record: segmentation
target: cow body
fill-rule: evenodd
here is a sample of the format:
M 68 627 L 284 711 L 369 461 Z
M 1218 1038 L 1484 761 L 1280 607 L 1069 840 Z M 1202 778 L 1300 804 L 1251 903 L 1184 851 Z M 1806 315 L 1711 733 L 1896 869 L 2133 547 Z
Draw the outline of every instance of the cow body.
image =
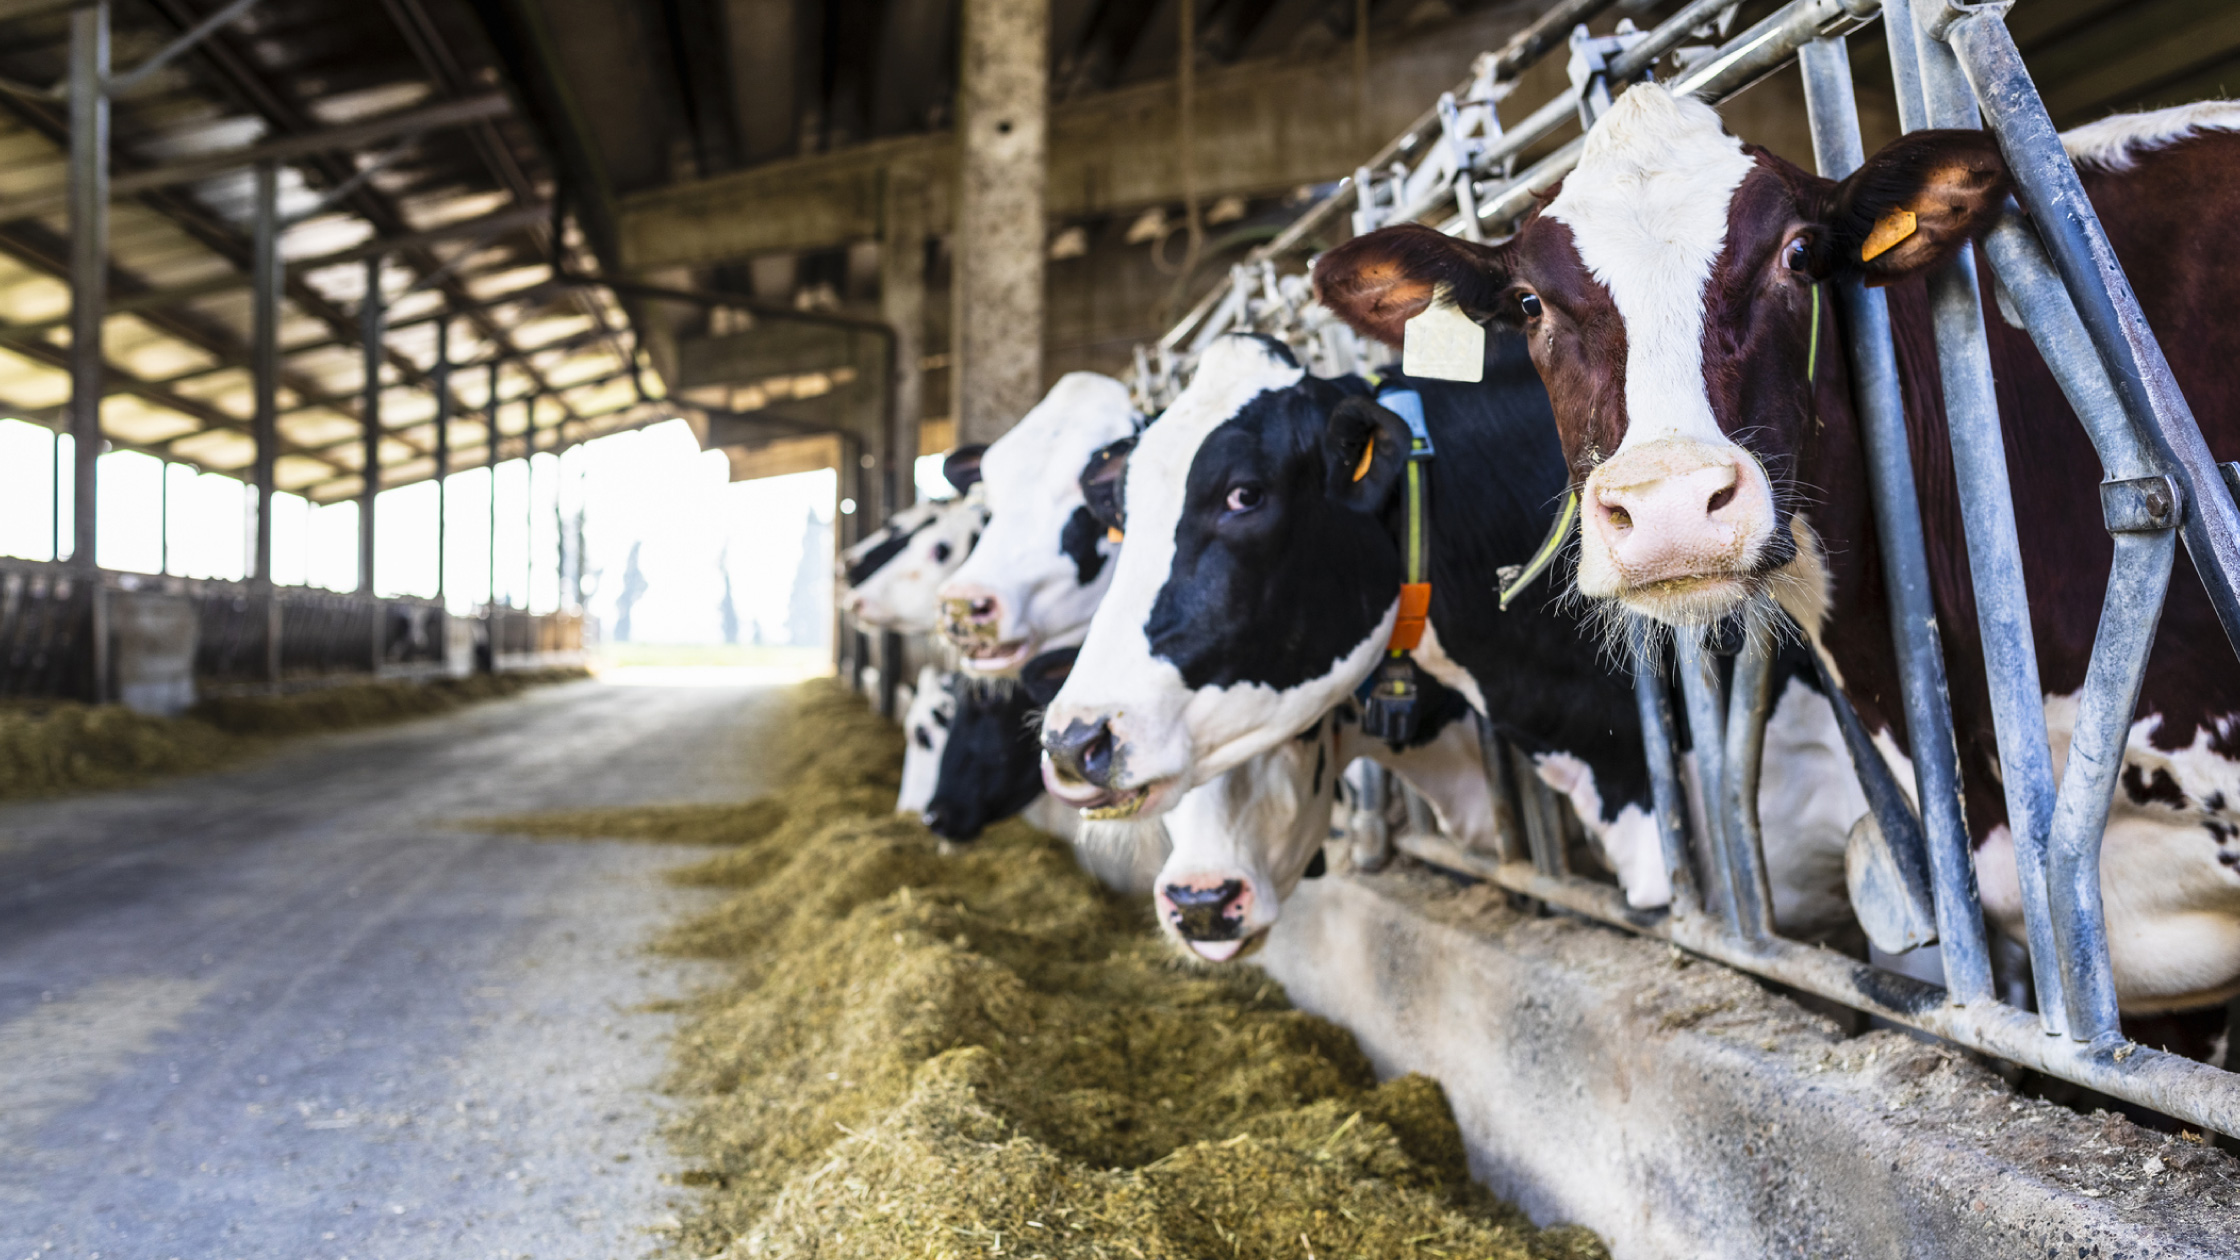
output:
M 1907 745 L 1879 546 L 1871 522 L 1864 450 L 1843 355 L 1842 312 L 1813 291 L 1848 275 L 1887 286 L 1937 619 L 1945 650 L 1965 798 L 1985 908 L 2005 932 L 2023 934 L 2019 896 L 1924 280 L 1992 221 L 2007 191 L 2004 161 L 1983 132 L 1921 132 L 1902 138 L 1842 183 L 1820 179 L 1727 135 L 1710 109 L 1651 87 L 1631 89 L 1599 124 L 1566 188 L 1505 247 L 1430 243 L 1416 233 L 1362 239 L 1326 260 L 1325 291 L 1356 326 L 1386 338 L 1442 284 L 1467 308 L 1524 331 L 1554 400 L 1559 430 L 1585 500 L 1581 593 L 1678 626 L 1707 625 L 1750 605 L 1779 604 L 1812 638 L 1869 726 L 1894 754 Z M 2240 673 L 2196 576 L 2181 565 L 2172 582 L 2102 850 L 2102 885 L 2119 999 L 2128 1013 L 2221 1002 L 2240 987 Z M 2222 228 L 2240 202 L 2240 106 L 2218 103 L 2097 124 L 2070 139 L 2083 180 L 2214 453 L 2240 455 L 2240 330 L 2229 317 L 2240 290 Z M 2101 519 L 2098 459 L 2028 338 L 1993 316 L 1986 321 L 2056 771 L 2060 769 L 2094 637 L 2112 548 Z M 1599 188 L 1631 188 L 1638 211 L 1596 200 Z M 1644 301 L 1642 274 L 1660 278 L 1662 298 Z
M 1110 579 L 1109 561 L 1117 546 L 1088 512 L 1077 478 L 1094 450 L 1134 433 L 1141 423 L 1125 386 L 1115 379 L 1088 372 L 1068 373 L 1013 429 L 988 446 L 978 465 L 983 501 L 991 515 L 973 556 L 940 586 L 941 628 L 958 651 L 965 671 L 981 677 L 1009 677 L 1042 651 L 1077 644 Z

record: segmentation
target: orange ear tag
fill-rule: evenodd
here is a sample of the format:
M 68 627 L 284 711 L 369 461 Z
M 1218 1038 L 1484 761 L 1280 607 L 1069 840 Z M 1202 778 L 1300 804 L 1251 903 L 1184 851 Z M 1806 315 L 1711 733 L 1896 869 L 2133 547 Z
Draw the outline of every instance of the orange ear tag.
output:
M 1880 219 L 1862 246 L 1861 262 L 1869 262 L 1914 235 L 1917 228 L 1917 216 L 1912 210 L 1898 208 Z
M 1106 540 L 1117 544 L 1123 542 L 1124 535 L 1122 530 L 1118 528 L 1108 526 L 1106 533 Z
M 1370 470 L 1373 461 L 1375 449 L 1375 441 L 1373 435 L 1367 444 L 1351 477 L 1352 482 L 1357 483 L 1364 479 Z

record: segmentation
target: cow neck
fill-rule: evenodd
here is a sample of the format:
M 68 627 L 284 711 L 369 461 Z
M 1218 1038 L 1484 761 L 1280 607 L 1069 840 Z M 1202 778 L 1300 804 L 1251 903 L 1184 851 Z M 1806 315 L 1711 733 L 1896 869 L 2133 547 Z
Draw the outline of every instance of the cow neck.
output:
M 1377 402 L 1402 419 L 1412 436 L 1404 470 L 1404 518 L 1401 531 L 1403 574 L 1397 613 L 1383 660 L 1364 685 L 1361 720 L 1363 732 L 1397 749 L 1417 739 L 1423 676 L 1411 656 L 1421 642 L 1429 614 L 1432 588 L 1429 578 L 1428 478 L 1426 465 L 1436 456 L 1419 392 L 1403 383 L 1389 386 L 1378 383 Z M 1372 440 L 1353 476 L 1357 482 L 1367 474 L 1376 447 Z

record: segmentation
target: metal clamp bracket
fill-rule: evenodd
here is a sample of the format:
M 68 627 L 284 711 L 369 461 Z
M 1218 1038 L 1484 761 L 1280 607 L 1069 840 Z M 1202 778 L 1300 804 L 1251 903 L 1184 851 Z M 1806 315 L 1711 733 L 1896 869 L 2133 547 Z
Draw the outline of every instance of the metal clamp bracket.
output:
M 1933 38 L 1942 42 L 1953 24 L 1965 18 L 1991 15 L 2003 21 L 2006 13 L 2011 9 L 2014 0 L 1978 0 L 1972 3 L 1967 0 L 1921 0 L 1915 11 L 1916 23 Z
M 1577 26 L 1569 38 L 1570 55 L 1567 72 L 1577 99 L 1581 128 L 1588 129 L 1609 108 L 1612 99 L 1608 73 L 1609 63 L 1651 34 L 1636 29 L 1631 19 L 1622 19 L 1610 36 L 1592 36 L 1584 24 Z
M 2182 516 L 2182 496 L 2175 480 L 2166 474 L 2133 479 L 2104 481 L 2100 486 L 2104 523 L 2110 533 L 2152 533 L 2175 528 Z

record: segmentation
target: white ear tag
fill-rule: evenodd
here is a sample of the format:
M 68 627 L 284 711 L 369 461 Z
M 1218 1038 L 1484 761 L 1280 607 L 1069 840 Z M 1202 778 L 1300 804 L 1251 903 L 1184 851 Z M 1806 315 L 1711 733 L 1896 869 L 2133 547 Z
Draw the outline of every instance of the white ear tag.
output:
M 1475 383 L 1483 380 L 1486 331 L 1451 303 L 1435 301 L 1404 325 L 1402 370 L 1411 377 Z

